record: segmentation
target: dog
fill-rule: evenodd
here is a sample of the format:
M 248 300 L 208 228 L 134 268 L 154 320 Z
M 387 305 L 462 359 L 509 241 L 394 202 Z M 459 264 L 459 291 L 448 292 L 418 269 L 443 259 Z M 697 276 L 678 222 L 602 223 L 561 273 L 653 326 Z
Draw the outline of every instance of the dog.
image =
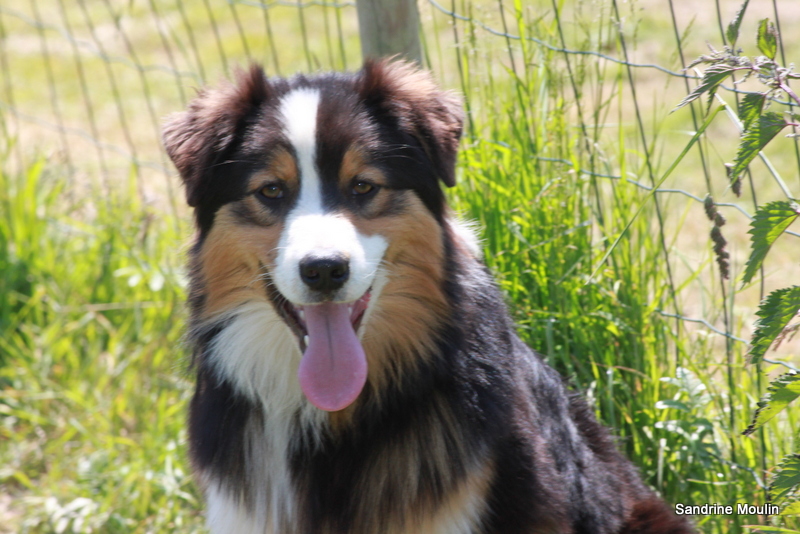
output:
M 427 72 L 403 61 L 375 60 L 356 73 L 268 79 L 258 65 L 237 74 L 236 82 L 201 90 L 185 111 L 169 117 L 163 131 L 164 144 L 182 179 L 198 231 L 190 250 L 189 337 L 197 381 L 189 412 L 189 456 L 207 501 L 207 524 L 212 533 L 265 534 L 453 534 L 616 533 L 684 534 L 694 530 L 642 483 L 633 465 L 621 456 L 586 402 L 568 391 L 559 375 L 518 339 L 501 294 L 481 260 L 475 235 L 448 210 L 442 186 L 455 186 L 455 162 L 464 119 L 458 97 L 439 89 Z

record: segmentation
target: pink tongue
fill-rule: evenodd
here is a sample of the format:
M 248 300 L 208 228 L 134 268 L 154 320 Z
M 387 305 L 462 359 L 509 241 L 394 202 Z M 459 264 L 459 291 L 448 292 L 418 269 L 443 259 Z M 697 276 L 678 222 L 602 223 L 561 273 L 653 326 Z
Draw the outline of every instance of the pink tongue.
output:
M 301 389 L 311 403 L 322 410 L 331 411 L 341 410 L 354 402 L 366 382 L 367 370 L 366 356 L 350 321 L 350 311 L 347 304 L 326 303 L 304 307 L 306 326 L 309 338 L 309 343 L 300 363 L 298 374 Z

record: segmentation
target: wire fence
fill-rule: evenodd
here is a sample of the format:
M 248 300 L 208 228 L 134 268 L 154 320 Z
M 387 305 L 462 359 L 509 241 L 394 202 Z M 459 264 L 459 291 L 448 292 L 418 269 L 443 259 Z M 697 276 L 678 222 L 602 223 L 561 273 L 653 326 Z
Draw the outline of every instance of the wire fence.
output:
M 162 117 L 184 107 L 197 88 L 231 74 L 233 67 L 254 61 L 263 62 L 271 73 L 280 74 L 324 68 L 344 69 L 356 66 L 358 39 L 353 3 L 321 2 L 255 2 L 249 1 L 157 2 L 150 0 L 140 2 L 33 0 L 13 6 L 0 5 L 0 69 L 4 79 L 0 93 L 0 106 L 4 138 L 15 141 L 12 154 L 20 168 L 32 157 L 43 155 L 62 164 L 66 173 L 111 183 L 134 173 L 141 198 L 149 199 L 166 193 L 175 207 L 170 167 L 159 144 Z M 277 31 L 303 37 L 291 43 L 276 42 Z
M 355 2 L 307 1 L 204 0 L 200 1 L 31 0 L 0 5 L 0 141 L 6 169 L 23 169 L 32 159 L 43 156 L 79 183 L 99 182 L 107 189 L 133 175 L 141 201 L 165 203 L 174 214 L 182 214 L 177 182 L 159 142 L 162 117 L 183 108 L 199 87 L 229 76 L 236 67 L 252 62 L 263 63 L 270 74 L 289 75 L 299 71 L 356 69 L 362 63 Z M 675 253 L 666 241 L 664 211 L 673 209 L 675 196 L 700 203 L 725 181 L 716 178 L 727 155 L 711 143 L 700 144 L 680 183 L 655 188 L 658 163 L 670 155 L 656 153 L 655 139 L 671 135 L 685 145 L 687 125 L 659 114 L 685 96 L 700 75 L 683 67 L 703 51 L 702 42 L 725 42 L 725 26 L 739 5 L 739 1 L 669 2 L 660 1 L 575 3 L 569 6 L 543 0 L 516 5 L 507 1 L 425 0 L 419 3 L 425 60 L 447 87 L 460 87 L 468 97 L 468 112 L 479 112 L 480 102 L 469 102 L 469 87 L 482 82 L 469 66 L 478 56 L 500 76 L 514 76 L 516 69 L 538 67 L 520 64 L 523 47 L 534 46 L 549 50 L 572 77 L 588 76 L 587 70 L 610 64 L 621 66 L 617 82 L 630 96 L 625 110 L 618 110 L 617 123 L 604 125 L 611 140 L 621 131 L 632 138 L 643 164 L 636 171 L 584 166 L 554 155 L 538 154 L 533 157 L 569 167 L 576 172 L 611 181 L 623 180 L 647 191 L 654 189 L 660 240 L 669 264 Z M 767 11 L 749 17 L 754 20 L 767 16 L 787 27 L 800 18 L 796 5 L 788 0 L 757 6 Z M 800 151 L 788 140 L 774 148 L 776 166 L 798 174 Z M 720 332 L 736 342 L 732 304 L 700 320 L 706 327 L 723 322 Z M 759 202 L 754 186 L 750 199 L 716 204 L 739 213 L 748 221 Z M 577 116 L 597 113 L 599 104 L 573 86 Z M 539 18 L 556 18 L 558 33 L 533 36 L 529 30 Z M 800 41 L 786 31 L 781 51 L 785 60 L 800 57 Z M 583 32 L 585 20 L 610 20 L 605 34 Z M 727 87 L 723 91 L 732 105 L 747 86 Z M 699 320 L 692 318 L 676 304 L 670 316 L 691 324 Z M 653 42 L 646 33 L 671 37 L 671 43 Z M 692 109 L 693 130 L 698 130 L 699 111 Z M 733 139 L 739 134 L 733 129 L 718 134 Z M 788 185 L 800 191 L 800 182 Z

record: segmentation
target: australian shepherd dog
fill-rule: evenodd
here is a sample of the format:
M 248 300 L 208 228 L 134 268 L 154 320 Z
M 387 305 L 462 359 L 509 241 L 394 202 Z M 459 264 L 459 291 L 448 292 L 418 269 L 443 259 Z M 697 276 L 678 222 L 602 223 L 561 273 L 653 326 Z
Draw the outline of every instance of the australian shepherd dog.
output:
M 429 74 L 401 61 L 373 61 L 356 73 L 267 79 L 259 66 L 239 73 L 236 82 L 201 91 L 185 111 L 169 118 L 164 129 L 165 148 L 181 175 L 198 230 L 190 254 L 190 339 L 197 382 L 189 413 L 189 455 L 207 501 L 207 524 L 214 534 L 378 534 L 689 533 L 693 529 L 646 487 L 583 400 L 569 392 L 560 376 L 519 340 L 500 293 L 483 263 L 474 235 L 449 212 L 442 186 L 454 186 L 456 156 L 463 120 L 459 98 L 436 87 Z

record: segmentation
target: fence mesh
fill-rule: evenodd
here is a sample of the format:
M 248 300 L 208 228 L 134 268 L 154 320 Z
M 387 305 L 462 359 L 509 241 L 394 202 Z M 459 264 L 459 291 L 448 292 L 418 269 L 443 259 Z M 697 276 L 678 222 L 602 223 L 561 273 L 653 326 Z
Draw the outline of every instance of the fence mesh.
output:
M 36 0 L 0 5 L 0 68 L 4 74 L 0 100 L 4 136 L 15 141 L 13 153 L 18 165 L 37 153 L 62 164 L 67 172 L 112 182 L 134 172 L 141 196 L 162 194 L 171 181 L 163 178 L 171 173 L 159 143 L 161 119 L 168 113 L 183 108 L 198 87 L 230 75 L 233 68 L 255 61 L 265 64 L 271 73 L 280 74 L 304 70 L 354 68 L 359 56 L 354 4 L 329 2 L 278 2 L 264 3 L 248 1 L 157 2 L 150 0 L 137 2 Z M 277 28 L 281 36 L 289 34 L 303 37 L 288 43 L 276 41 Z
M 260 61 L 272 75 L 327 69 L 355 69 L 361 64 L 355 2 L 216 0 L 194 2 L 29 0 L 0 6 L 0 123 L 7 146 L 7 164 L 21 168 L 34 157 L 44 156 L 78 178 L 102 181 L 106 187 L 133 174 L 142 200 L 167 199 L 173 211 L 180 211 L 173 172 L 160 145 L 160 125 L 165 114 L 182 109 L 199 87 L 228 76 L 238 66 Z M 479 83 L 475 63 L 499 75 L 514 75 L 522 46 L 536 46 L 551 50 L 570 76 L 589 76 L 604 63 L 623 66 L 617 73 L 632 105 L 606 114 L 619 120 L 607 125 L 611 140 L 621 128 L 635 140 L 645 163 L 642 173 L 621 174 L 619 169 L 584 168 L 571 161 L 537 154 L 540 159 L 573 167 L 576 172 L 610 180 L 624 180 L 648 191 L 653 187 L 654 167 L 670 154 L 652 154 L 650 145 L 656 136 L 686 137 L 685 125 L 671 129 L 677 121 L 665 122 L 655 113 L 676 102 L 694 85 L 699 73 L 682 68 L 703 51 L 698 42 L 724 42 L 724 25 L 740 2 L 706 2 L 704 9 L 693 9 L 687 2 L 581 3 L 566 7 L 542 1 L 531 3 L 518 12 L 502 2 L 428 1 L 420 3 L 426 61 L 447 85 L 462 89 L 469 97 L 471 84 Z M 659 187 L 656 203 L 666 194 L 700 202 L 715 189 L 710 174 L 719 174 L 718 147 L 700 145 L 677 187 Z M 559 34 L 519 37 L 526 23 L 543 17 L 559 17 Z M 800 153 L 788 140 L 772 149 L 779 166 L 796 175 Z M 788 27 L 799 18 L 796 7 L 783 2 L 779 11 L 777 2 L 763 14 Z M 598 113 L 604 95 L 577 94 L 577 113 Z M 751 219 L 756 199 L 717 204 Z M 799 41 L 788 31 L 781 42 L 784 57 L 796 57 Z M 589 35 L 581 25 L 604 17 L 615 22 L 602 31 Z M 664 25 L 672 26 L 673 42 L 659 43 L 647 39 L 647 31 L 664 33 Z M 747 88 L 722 86 L 731 102 Z M 716 134 L 722 141 L 735 139 L 736 127 Z M 479 112 L 480 102 L 470 102 L 470 112 Z M 694 129 L 698 127 L 697 111 L 693 110 Z M 606 12 L 586 13 L 598 7 Z
M 166 114 L 183 108 L 198 88 L 231 75 L 233 69 L 251 62 L 263 63 L 270 74 L 281 75 L 325 69 L 355 69 L 361 64 L 355 2 L 301 1 L 203 0 L 199 2 L 29 0 L 0 6 L 0 123 L 7 146 L 7 164 L 22 169 L 32 158 L 44 156 L 78 179 L 99 180 L 107 187 L 133 174 L 142 200 L 165 199 L 176 214 L 180 209 L 172 170 L 160 145 L 160 124 Z M 620 174 L 619 169 L 584 168 L 571 161 L 537 154 L 538 158 L 572 167 L 577 172 L 609 180 L 624 180 L 648 191 L 653 187 L 655 165 L 670 154 L 651 154 L 650 144 L 655 136 L 686 136 L 685 125 L 676 131 L 656 113 L 688 92 L 700 74 L 682 67 L 704 51 L 697 43 L 723 41 L 725 17 L 731 17 L 740 2 L 706 2 L 705 9 L 693 9 L 687 2 L 579 3 L 567 7 L 536 1 L 517 11 L 502 2 L 428 1 L 420 3 L 426 62 L 447 85 L 462 89 L 469 98 L 471 88 L 487 70 L 501 76 L 514 74 L 523 46 L 547 48 L 570 76 L 588 76 L 609 64 L 625 68 L 618 72 L 632 105 L 605 115 L 618 114 L 616 123 L 606 125 L 612 140 L 622 129 L 636 141 L 645 164 L 642 173 Z M 669 194 L 702 203 L 707 193 L 713 193 L 712 167 L 729 155 L 714 154 L 718 147 L 700 145 L 693 161 L 683 167 L 679 187 L 660 187 L 655 198 L 662 228 L 661 197 Z M 800 153 L 788 140 L 772 149 L 779 164 L 796 174 Z M 558 34 L 519 37 L 531 20 L 558 17 Z M 763 14 L 788 27 L 799 18 L 796 7 L 775 4 Z M 577 94 L 577 113 L 599 113 L 604 95 Z M 745 201 L 719 203 L 751 220 L 756 200 L 749 207 Z M 647 39 L 647 30 L 664 34 L 664 25 L 672 26 L 673 42 L 659 43 Z M 781 53 L 791 59 L 799 41 L 789 32 L 783 36 Z M 615 22 L 591 35 L 581 25 L 604 18 Z M 721 141 L 735 147 L 735 127 L 716 134 Z M 731 101 L 747 88 L 722 86 Z M 481 102 L 470 102 L 470 112 L 479 112 Z M 698 126 L 697 110 L 692 109 L 695 130 Z M 718 318 L 687 319 L 719 322 Z
M 524 69 L 547 69 L 560 74 L 564 89 L 558 98 L 569 100 L 569 115 L 585 146 L 580 159 L 567 159 L 561 154 L 538 153 L 529 156 L 606 184 L 628 183 L 646 192 L 656 189 L 653 236 L 660 241 L 666 263 L 675 269 L 671 274 L 672 297 L 655 310 L 682 328 L 719 335 L 721 348 L 731 354 L 731 344 L 743 344 L 758 301 L 770 290 L 799 277 L 797 232 L 789 232 L 794 245 L 772 252 L 771 261 L 785 271 L 741 293 L 733 284 L 711 285 L 693 273 L 714 270 L 702 204 L 710 193 L 730 217 L 733 259 L 741 266 L 747 253 L 746 229 L 758 205 L 800 190 L 800 152 L 794 139 L 777 140 L 763 155 L 768 168 L 739 200 L 727 194 L 724 162 L 732 160 L 739 133 L 735 122 L 713 124 L 710 137 L 697 145 L 670 181 L 657 186 L 657 179 L 700 126 L 703 102 L 687 112 L 666 115 L 696 84 L 700 73 L 684 67 L 698 55 L 709 52 L 704 43 L 725 43 L 725 26 L 740 4 L 740 0 L 655 0 L 595 2 L 420 0 L 424 60 L 444 85 L 466 94 L 468 115 L 486 117 L 494 110 L 487 98 L 486 80 L 518 78 Z M 0 148 L 7 170 L 22 169 L 37 157 L 45 157 L 77 185 L 99 183 L 108 189 L 132 177 L 142 201 L 164 204 L 173 215 L 184 216 L 178 182 L 160 144 L 160 124 L 167 114 L 183 109 L 199 87 L 229 77 L 237 66 L 260 62 L 270 74 L 287 76 L 299 71 L 358 69 L 361 58 L 355 3 L 330 1 L 176 0 L 27 0 L 0 4 Z M 800 34 L 788 30 L 800 23 L 800 6 L 793 0 L 754 4 L 741 33 L 754 36 L 757 20 L 768 16 L 784 29 L 780 52 L 784 65 L 800 56 Z M 723 85 L 720 96 L 734 108 L 739 97 L 754 85 Z M 784 346 L 771 360 L 796 370 L 788 355 L 796 353 L 796 344 Z M 526 64 L 530 46 L 546 50 L 550 64 Z M 688 284 L 700 284 L 696 297 L 686 302 L 673 295 Z M 619 158 L 608 157 L 624 136 L 629 153 Z M 482 134 L 469 129 L 466 144 Z M 537 24 L 541 19 L 558 23 L 548 26 Z M 593 123 L 600 131 L 585 131 Z

